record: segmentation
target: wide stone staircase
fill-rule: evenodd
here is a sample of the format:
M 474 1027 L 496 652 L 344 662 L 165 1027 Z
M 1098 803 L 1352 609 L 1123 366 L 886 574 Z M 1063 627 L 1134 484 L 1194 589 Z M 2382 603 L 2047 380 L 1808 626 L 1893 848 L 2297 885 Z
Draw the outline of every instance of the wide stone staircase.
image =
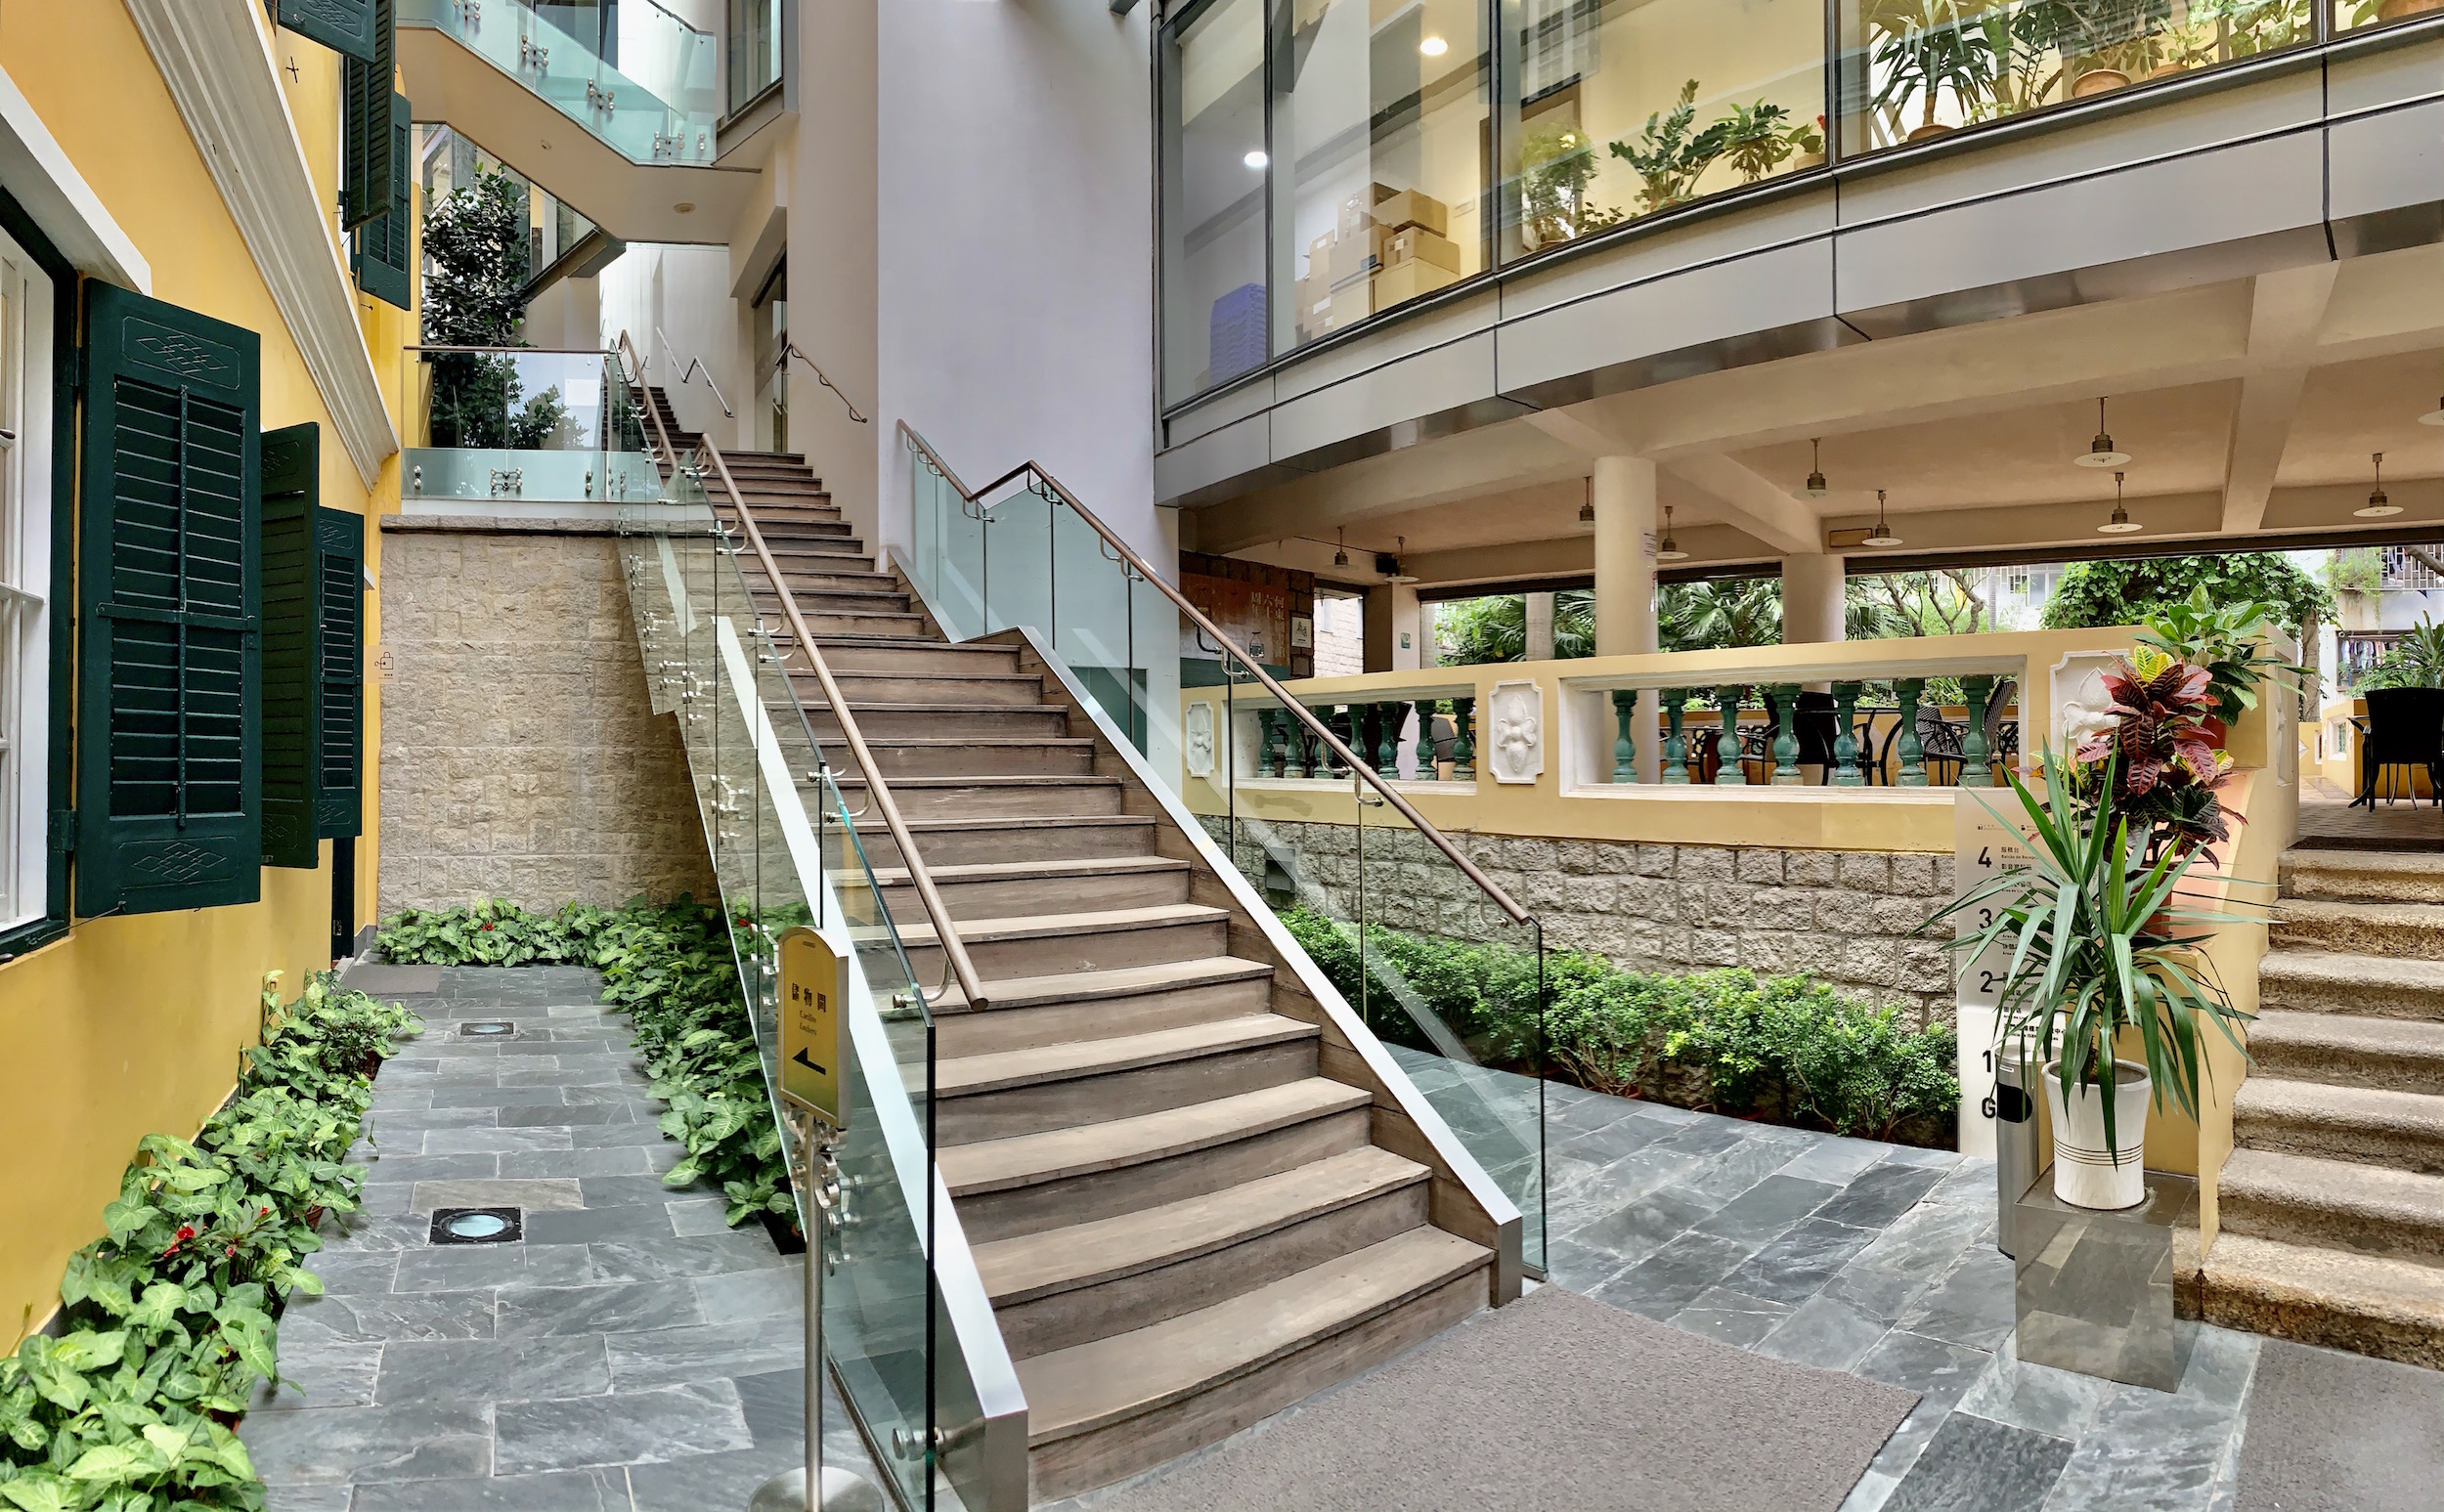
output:
M 723 453 L 729 470 L 895 798 L 985 987 L 989 1008 L 970 1012 L 955 990 L 938 1010 L 937 1157 L 1027 1400 L 1030 1492 L 1040 1501 L 1097 1487 L 1212 1441 L 1411 1346 L 1496 1299 L 1495 1252 L 1431 1221 L 1432 1170 L 1382 1145 L 1387 1122 L 1369 1090 L 1322 1074 L 1325 1041 L 1317 1023 L 1280 1011 L 1287 994 L 1254 930 L 1126 766 L 1011 645 L 949 644 L 895 576 L 877 572 L 802 457 Z M 872 812 L 818 680 L 808 671 L 793 680 L 842 789 L 919 981 L 943 980 L 942 954 L 892 838 Z M 736 556 L 767 626 L 787 624 L 756 553 Z M 661 391 L 647 390 L 668 427 L 676 428 Z
M 2202 1270 L 2201 1308 L 2206 1320 L 2444 1369 L 2444 855 L 2295 847 L 2282 860 L 2280 908 L 2260 969 L 2260 1016 L 2248 1039 L 2256 1066 L 2235 1098 L 2236 1145 L 2219 1181 L 2220 1233 Z

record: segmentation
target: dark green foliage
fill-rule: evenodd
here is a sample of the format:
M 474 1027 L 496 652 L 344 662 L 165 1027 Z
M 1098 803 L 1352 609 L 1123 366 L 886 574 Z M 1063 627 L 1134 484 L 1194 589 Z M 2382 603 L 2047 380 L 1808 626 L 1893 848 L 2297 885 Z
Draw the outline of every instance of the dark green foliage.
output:
M 232 1431 L 257 1380 L 276 1377 L 277 1312 L 290 1290 L 322 1291 L 303 1260 L 321 1246 L 316 1228 L 324 1214 L 355 1209 L 361 1171 L 339 1163 L 358 1136 L 375 1071 L 398 1036 L 421 1031 L 414 1016 L 316 975 L 295 1004 L 279 1007 L 276 972 L 266 979 L 261 1044 L 248 1051 L 238 1093 L 192 1143 L 163 1135 L 146 1137 L 103 1219 L 109 1234 L 72 1256 L 60 1288 L 65 1309 L 60 1336 L 32 1335 L 0 1361 L 0 1502 L 23 1512 L 166 1512 L 170 1508 L 261 1509 L 265 1497 L 244 1448 Z
M 425 342 L 437 345 L 499 347 L 518 345 L 529 267 L 527 187 L 506 173 L 478 171 L 466 183 L 438 197 L 424 216 L 423 247 L 426 270 L 422 312 Z M 522 435 L 546 434 L 559 420 L 556 414 L 534 419 L 519 411 L 520 381 L 511 359 L 472 354 L 434 354 L 430 442 L 439 447 L 497 448 L 538 445 L 512 439 L 512 430 Z M 556 393 L 527 404 L 558 403 Z
M 2331 590 L 2280 554 L 2240 552 L 2229 554 L 2076 563 L 2066 572 L 2045 607 L 2041 623 L 2046 628 L 2110 627 L 2162 618 L 2171 607 L 2203 588 L 2210 604 L 2248 602 L 2263 603 L 2279 615 L 2282 627 L 2296 636 L 2309 619 L 2332 623 L 2337 611 Z
M 1594 956 L 1552 950 L 1544 963 L 1544 1050 L 1549 1069 L 1593 1090 L 1735 1112 L 1776 1115 L 1789 1122 L 1880 1139 L 1941 1131 L 1959 1098 L 1954 1032 L 1946 1025 L 1910 1028 L 1898 1006 L 1867 1007 L 1807 977 L 1761 978 L 1743 969 L 1670 975 L 1618 972 Z M 1411 1000 L 1437 1015 L 1482 1062 L 1527 1070 L 1536 1065 L 1538 979 L 1533 953 L 1512 946 L 1447 941 L 1374 927 L 1366 932 L 1369 1016 L 1384 1039 L 1424 1049 L 1430 1044 L 1397 1004 Z M 1300 909 L 1281 915 L 1286 926 L 1353 1007 L 1362 1001 L 1356 931 Z
M 763 1210 L 791 1214 L 795 1206 L 783 1187 L 787 1167 L 737 975 L 733 951 L 720 910 L 683 898 L 666 907 L 635 901 L 614 911 L 572 903 L 549 915 L 534 914 L 498 898 L 449 910 L 405 910 L 384 923 L 379 940 L 385 959 L 404 964 L 517 966 L 530 964 L 592 966 L 604 972 L 603 1000 L 630 1013 L 656 1096 L 670 1104 L 658 1123 L 663 1133 L 685 1145 L 687 1154 L 664 1179 L 681 1187 L 700 1178 L 720 1184 L 728 1201 L 727 1219 L 732 1226 Z

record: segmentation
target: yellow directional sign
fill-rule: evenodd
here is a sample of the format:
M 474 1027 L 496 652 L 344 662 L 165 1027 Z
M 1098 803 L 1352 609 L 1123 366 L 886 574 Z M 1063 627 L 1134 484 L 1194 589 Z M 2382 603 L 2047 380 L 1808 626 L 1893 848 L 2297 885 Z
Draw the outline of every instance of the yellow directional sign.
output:
M 796 927 L 783 931 L 778 938 L 780 973 L 779 1007 L 782 1094 L 786 1100 L 844 1129 L 849 1115 L 842 1065 L 849 1051 L 845 994 L 847 986 L 846 964 L 811 928 Z

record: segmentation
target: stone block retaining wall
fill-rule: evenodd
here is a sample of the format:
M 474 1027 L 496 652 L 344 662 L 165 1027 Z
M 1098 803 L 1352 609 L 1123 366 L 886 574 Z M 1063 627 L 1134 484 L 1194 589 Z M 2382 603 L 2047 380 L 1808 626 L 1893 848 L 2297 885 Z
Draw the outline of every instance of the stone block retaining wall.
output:
M 1942 855 L 1710 846 L 1453 834 L 1453 843 L 1544 925 L 1548 946 L 1601 954 L 1626 971 L 1674 972 L 1737 966 L 1765 974 L 1806 974 L 1881 1002 L 1902 1001 L 1919 1023 L 1953 1020 L 1954 955 L 1943 946 L 1949 928 L 1920 937 L 1912 932 L 1952 891 L 1952 858 Z M 1367 832 L 1367 918 L 1389 927 L 1480 941 L 1525 943 L 1526 931 L 1489 904 L 1469 880 L 1414 831 Z M 1337 918 L 1356 917 L 1357 831 L 1337 824 L 1243 821 L 1238 860 L 1249 877 L 1264 876 L 1268 854 L 1289 872 L 1303 894 L 1317 889 Z M 1205 816 L 1207 832 L 1227 847 L 1224 818 Z

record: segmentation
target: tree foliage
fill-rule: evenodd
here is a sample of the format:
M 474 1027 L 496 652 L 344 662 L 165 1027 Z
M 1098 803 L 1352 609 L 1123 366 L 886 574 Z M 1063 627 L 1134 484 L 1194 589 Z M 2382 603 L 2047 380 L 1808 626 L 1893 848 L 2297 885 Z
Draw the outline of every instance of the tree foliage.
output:
M 438 197 L 425 216 L 424 340 L 437 345 L 495 347 L 522 345 L 523 289 L 529 270 L 527 190 L 506 172 L 477 172 L 464 184 Z M 513 359 L 472 354 L 433 355 L 432 442 L 439 447 L 535 449 L 546 447 L 569 412 L 556 389 L 526 397 Z
M 2333 621 L 2336 604 L 2329 588 L 2279 553 L 2245 553 L 2075 563 L 2065 573 L 2040 621 L 2046 628 L 2110 627 L 2160 617 L 2172 606 L 2203 587 L 2210 603 L 2257 601 L 2274 607 L 2284 629 L 2296 636 L 2308 620 Z

